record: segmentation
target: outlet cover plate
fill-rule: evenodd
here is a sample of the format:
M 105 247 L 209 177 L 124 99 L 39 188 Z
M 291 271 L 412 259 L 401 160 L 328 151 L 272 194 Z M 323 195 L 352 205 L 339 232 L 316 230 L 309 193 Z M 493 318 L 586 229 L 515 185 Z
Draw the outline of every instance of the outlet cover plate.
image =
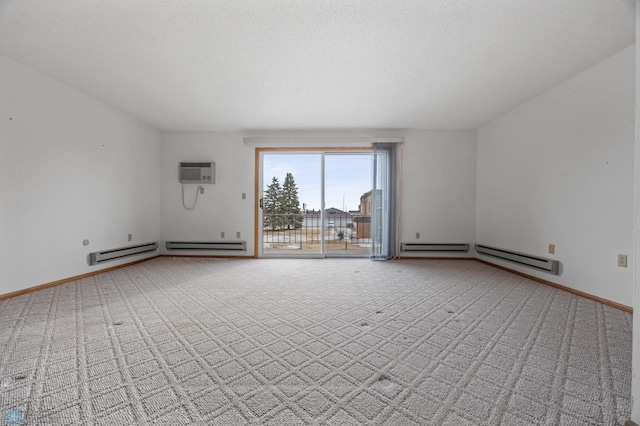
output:
M 620 267 L 627 267 L 627 255 L 621 254 L 620 253 L 617 257 L 617 265 Z

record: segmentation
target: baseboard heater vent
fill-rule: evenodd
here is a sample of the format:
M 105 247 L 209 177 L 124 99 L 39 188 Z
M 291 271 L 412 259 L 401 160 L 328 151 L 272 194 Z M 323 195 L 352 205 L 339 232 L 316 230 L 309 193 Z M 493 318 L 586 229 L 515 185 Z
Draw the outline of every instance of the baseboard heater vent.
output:
M 482 245 L 475 245 L 476 253 L 497 258 L 509 261 L 541 270 L 557 275 L 559 274 L 559 261 L 505 250 Z
M 404 252 L 469 252 L 469 244 L 462 244 L 442 243 L 438 244 L 434 243 L 401 243 L 401 251 Z
M 157 250 L 159 246 L 157 242 L 143 244 L 95 252 L 90 253 L 89 258 L 89 264 L 93 265 L 122 258 L 136 255 L 144 253 L 153 252 Z
M 215 251 L 246 251 L 247 249 L 245 241 L 231 242 L 181 242 L 171 241 L 166 243 L 167 250 L 192 250 Z

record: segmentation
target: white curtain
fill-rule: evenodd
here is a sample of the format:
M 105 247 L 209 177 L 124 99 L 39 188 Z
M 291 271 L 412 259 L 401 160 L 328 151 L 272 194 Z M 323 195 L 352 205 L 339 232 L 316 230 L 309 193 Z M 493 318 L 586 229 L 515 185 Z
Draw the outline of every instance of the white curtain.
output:
M 400 148 L 398 143 L 373 143 L 372 168 L 373 178 L 371 231 L 372 235 L 372 259 L 392 259 L 397 257 L 398 250 L 399 220 L 399 213 L 398 209 L 400 196 L 399 179 L 400 162 L 398 161 Z

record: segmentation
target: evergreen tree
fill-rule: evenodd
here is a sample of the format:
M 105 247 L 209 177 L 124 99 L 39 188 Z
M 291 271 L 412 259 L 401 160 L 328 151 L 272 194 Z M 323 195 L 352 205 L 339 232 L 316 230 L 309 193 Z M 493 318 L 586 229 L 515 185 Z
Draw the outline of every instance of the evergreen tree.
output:
M 270 185 L 268 185 L 266 191 L 264 192 L 263 205 L 264 226 L 274 230 L 282 228 L 284 224 L 283 208 L 282 203 L 282 189 L 277 178 L 274 176 Z
M 282 210 L 286 215 L 283 225 L 288 229 L 302 228 L 303 218 L 301 213 L 300 204 L 298 196 L 298 190 L 293 176 L 291 173 L 287 173 L 282 188 L 282 196 L 281 198 Z

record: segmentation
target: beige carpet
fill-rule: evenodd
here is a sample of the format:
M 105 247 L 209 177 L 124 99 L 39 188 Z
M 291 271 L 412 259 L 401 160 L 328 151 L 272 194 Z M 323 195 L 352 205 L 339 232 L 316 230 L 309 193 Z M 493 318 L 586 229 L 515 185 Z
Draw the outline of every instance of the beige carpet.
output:
M 19 425 L 144 425 L 149 424 L 272 425 L 607 425 L 622 424 L 630 413 L 631 346 L 631 315 L 473 261 L 373 261 L 362 259 L 304 260 L 223 260 L 160 258 L 145 263 L 0 302 L 0 420 Z

